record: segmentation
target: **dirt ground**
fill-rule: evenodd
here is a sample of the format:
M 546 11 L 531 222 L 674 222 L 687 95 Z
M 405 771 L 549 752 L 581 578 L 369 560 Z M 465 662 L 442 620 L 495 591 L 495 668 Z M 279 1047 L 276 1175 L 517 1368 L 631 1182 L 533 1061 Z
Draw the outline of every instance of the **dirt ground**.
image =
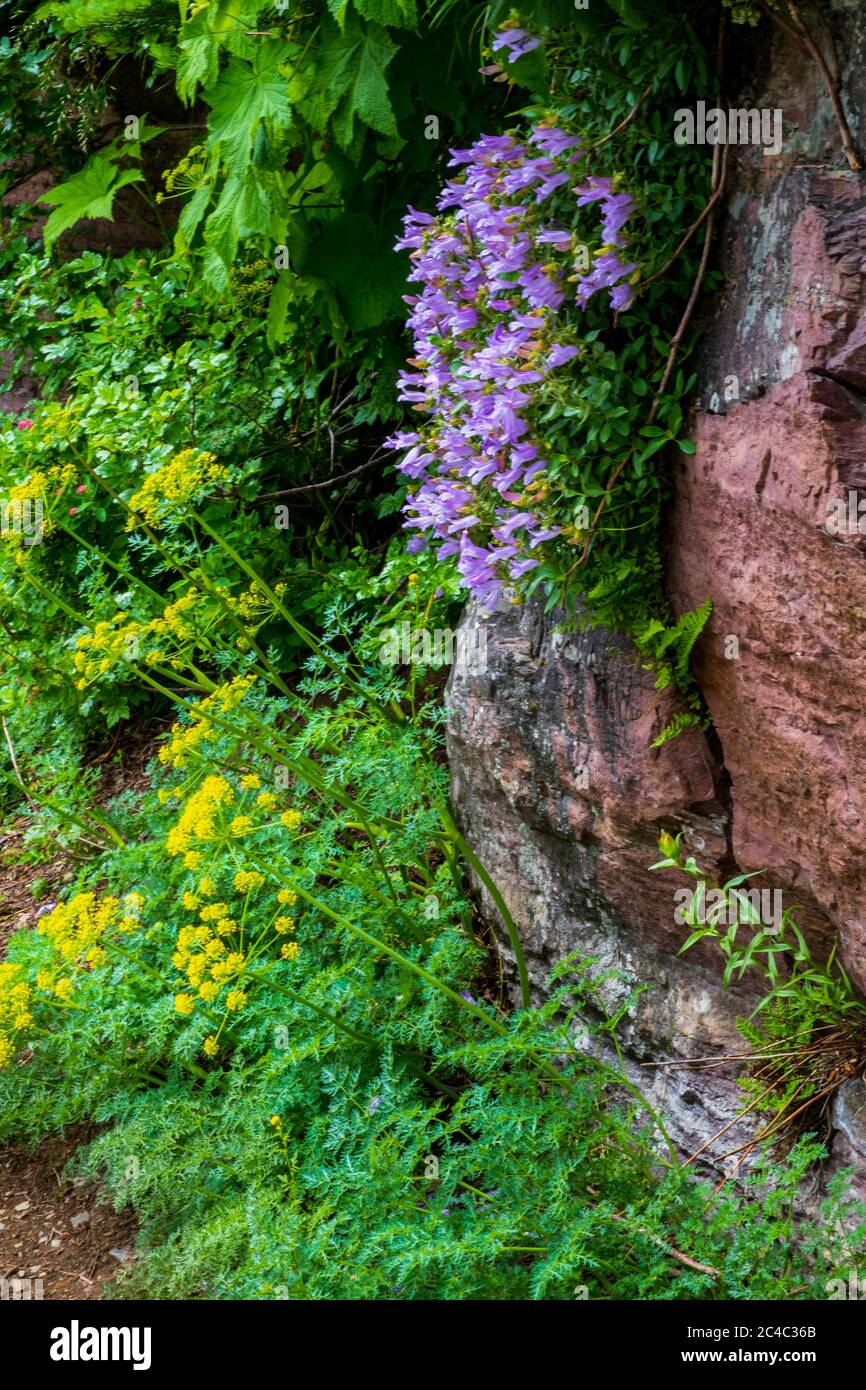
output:
M 80 1129 L 47 1140 L 31 1153 L 16 1145 L 0 1148 L 0 1299 L 89 1300 L 111 1297 L 110 1285 L 123 1266 L 134 1258 L 135 1220 L 130 1212 L 115 1212 L 102 1201 L 99 1185 L 62 1176 L 73 1153 L 97 1131 Z M 71 857 L 60 850 L 41 864 L 22 863 L 23 842 L 28 820 L 20 816 L 0 832 L 0 958 L 5 952 L 5 944 L 12 932 L 36 926 L 40 912 L 58 899 L 74 877 L 76 866 Z M 146 764 L 154 754 L 154 740 L 161 726 L 119 729 L 112 743 L 90 759 L 101 773 L 98 802 L 103 805 L 123 791 L 140 790 L 147 785 Z
M 30 1155 L 17 1146 L 0 1150 L 0 1282 L 0 1298 L 28 1297 L 49 1300 L 94 1300 L 111 1296 L 109 1285 L 124 1265 L 132 1260 L 136 1224 L 130 1212 L 117 1213 L 101 1203 L 98 1185 L 63 1178 L 63 1168 L 80 1143 L 90 1136 L 80 1130 L 62 1138 L 51 1138 Z

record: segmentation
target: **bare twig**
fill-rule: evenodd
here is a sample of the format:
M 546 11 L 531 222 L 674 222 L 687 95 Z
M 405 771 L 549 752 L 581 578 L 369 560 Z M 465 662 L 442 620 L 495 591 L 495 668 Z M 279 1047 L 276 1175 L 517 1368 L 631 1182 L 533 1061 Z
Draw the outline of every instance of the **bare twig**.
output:
M 635 119 L 643 103 L 652 90 L 651 82 L 645 88 L 628 114 L 606 135 L 587 147 L 587 151 L 599 148 L 627 128 Z
M 725 180 L 726 166 L 726 161 L 723 165 L 722 174 L 718 184 L 700 215 L 687 231 L 672 255 L 662 268 L 642 282 L 641 287 L 643 289 L 656 280 L 663 277 L 672 266 L 692 237 L 699 229 L 715 207 L 723 193 Z M 728 149 L 724 149 L 725 157 Z
M 713 1267 L 702 1263 L 683 1253 L 654 1234 L 639 1226 L 634 1226 L 629 1223 L 632 1229 L 653 1243 L 668 1254 L 690 1268 L 713 1277 L 719 1277 L 719 1271 Z M 620 1222 L 625 1222 L 626 1218 L 621 1214 L 611 1212 L 611 1219 Z
M 362 465 L 344 474 L 331 477 L 319 482 L 294 487 L 261 495 L 258 500 L 265 501 L 290 495 L 325 489 L 358 475 L 376 464 L 383 456 L 378 452 Z
M 839 66 L 834 43 L 831 60 L 832 70 L 805 23 L 795 0 L 787 0 L 787 7 L 791 22 L 787 22 L 763 0 L 757 0 L 760 9 L 783 31 L 796 39 L 812 58 L 818 68 L 832 104 L 843 147 L 849 167 L 856 172 L 863 170 L 863 164 L 852 136 L 841 99 L 839 87 Z
M 665 371 L 649 415 L 648 422 L 652 424 L 671 376 L 678 351 L 692 315 L 707 267 L 715 221 L 715 207 L 708 214 L 701 259 L 689 299 L 679 325 L 672 341 Z M 722 147 L 721 174 L 718 173 L 716 156 L 720 147 L 717 146 L 714 155 L 714 178 L 719 177 L 719 188 L 723 187 L 727 157 L 727 146 Z
M 671 344 L 663 376 L 644 425 L 651 425 L 655 418 L 672 374 L 678 352 L 684 335 L 690 322 L 707 267 L 715 221 L 716 194 L 722 191 L 724 174 L 719 175 L 718 171 L 720 162 L 722 171 L 726 168 L 727 147 L 716 146 L 714 152 L 714 170 L 713 183 L 720 179 L 706 210 L 706 226 L 702 256 L 689 299 Z M 610 477 L 596 510 L 585 539 L 581 554 L 567 572 L 566 579 L 586 560 L 603 511 L 620 475 L 635 453 L 633 446 L 624 456 Z M 719 162 L 720 149 L 723 153 Z
M 0 716 L 2 720 L 2 726 L 5 739 L 16 778 L 28 802 L 34 809 L 38 809 L 38 805 L 30 793 L 22 777 L 18 764 L 5 716 Z

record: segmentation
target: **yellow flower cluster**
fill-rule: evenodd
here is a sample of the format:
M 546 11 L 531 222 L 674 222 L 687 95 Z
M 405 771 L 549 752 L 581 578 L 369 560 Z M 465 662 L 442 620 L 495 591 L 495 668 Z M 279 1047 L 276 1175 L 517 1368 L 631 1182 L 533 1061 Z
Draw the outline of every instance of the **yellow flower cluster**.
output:
M 121 913 L 121 902 L 115 897 L 106 897 L 100 900 L 91 891 L 76 895 L 66 903 L 58 903 L 54 909 L 40 920 L 39 932 L 50 939 L 58 956 L 65 967 L 74 966 L 90 968 L 105 960 L 105 951 L 100 943 L 108 930 L 128 931 L 136 926 L 142 900 L 138 894 L 125 900 L 126 913 Z
M 56 528 L 50 514 L 51 503 L 63 489 L 76 480 L 77 470 L 73 464 L 65 464 L 34 470 L 24 482 L 11 486 L 1 504 L 4 510 L 0 538 L 11 547 L 15 563 L 21 563 L 36 539 L 41 540 Z
M 0 1068 L 7 1066 L 13 1060 L 22 1034 L 29 1028 L 33 1021 L 30 1009 L 32 990 L 19 965 L 4 961 L 0 966 Z
M 181 927 L 178 933 L 172 958 L 175 968 L 186 976 L 186 983 L 196 994 L 183 991 L 175 995 L 175 1008 L 178 1013 L 191 1014 L 197 998 L 212 1004 L 225 984 L 243 972 L 247 962 L 242 949 L 231 949 L 224 938 L 234 936 L 238 931 L 238 922 L 228 916 L 229 908 L 226 903 L 213 903 L 200 909 L 199 920 Z M 226 1001 L 226 1007 L 232 1010 L 240 1009 L 246 1000 L 241 991 L 232 991 Z M 238 1004 L 236 996 L 230 1004 L 233 995 L 241 997 Z
M 158 526 L 171 511 L 188 503 L 192 498 L 210 488 L 226 476 L 226 467 L 217 463 L 215 454 L 193 448 L 180 452 L 161 468 L 146 477 L 141 487 L 131 497 L 128 505 L 134 514 L 127 523 L 127 529 L 134 529 L 140 520 L 152 526 Z
M 164 609 L 162 615 L 144 623 L 128 617 L 125 610 L 120 609 L 109 619 L 98 622 L 91 633 L 84 633 L 77 638 L 73 663 L 80 676 L 75 686 L 82 691 L 89 682 L 101 676 L 121 660 L 151 664 L 165 662 L 176 668 L 182 664 L 175 655 L 170 655 L 163 645 L 167 637 L 169 648 L 174 642 L 191 640 L 194 636 L 194 627 L 189 621 L 190 611 L 199 601 L 199 595 L 192 593 L 182 596 Z
M 176 768 L 186 767 L 191 752 L 195 751 L 199 745 L 219 733 L 210 722 L 214 715 L 221 716 L 231 711 L 241 702 L 255 679 L 253 675 L 247 674 L 236 677 L 198 703 L 191 712 L 195 722 L 187 725 L 174 724 L 171 729 L 168 743 L 161 748 L 158 755 L 160 761 Z
M 200 600 L 200 596 L 197 592 L 193 591 L 183 595 L 163 610 L 162 618 L 157 620 L 152 625 L 152 630 L 156 631 L 158 626 L 164 626 L 173 638 L 179 641 L 189 640 L 194 634 L 194 626 L 189 622 L 190 610 L 194 609 Z
M 55 959 L 36 974 L 35 988 L 63 1002 L 70 1002 L 74 990 L 73 975 L 76 969 L 87 971 L 100 964 L 107 957 L 103 942 L 107 933 L 132 930 L 137 924 L 144 899 L 139 893 L 129 893 L 122 901 L 113 897 L 98 899 L 93 892 L 79 893 L 68 902 L 58 904 L 39 922 L 39 932 L 50 940 Z M 31 1011 L 34 989 L 17 963 L 0 963 L 0 1068 L 13 1061 L 22 1034 L 34 1023 Z
M 266 944 L 273 946 L 280 942 L 280 957 L 290 962 L 299 958 L 300 947 L 296 940 L 279 940 L 296 932 L 295 920 L 282 911 L 270 923 L 264 922 L 257 936 L 254 930 L 245 946 L 243 936 L 243 924 L 230 916 L 231 908 L 226 902 L 211 902 L 200 905 L 196 894 L 185 893 L 184 905 L 198 912 L 198 920 L 189 922 L 178 929 L 171 961 L 182 978 L 175 987 L 174 1005 L 177 1015 L 191 1016 L 200 1002 L 206 1006 L 219 1005 L 225 1010 L 223 1021 L 216 1033 L 206 1036 L 201 1047 L 206 1057 L 215 1057 L 219 1051 L 219 1039 L 229 1015 L 243 1011 L 249 998 L 241 980 L 251 963 L 260 957 Z M 243 869 L 234 874 L 233 885 L 238 893 L 263 886 L 264 876 L 255 870 Z M 277 896 L 280 907 L 284 909 L 296 903 L 297 895 L 289 889 L 281 889 Z
M 75 687 L 83 691 L 88 683 L 106 672 L 121 660 L 137 661 L 142 654 L 142 644 L 151 630 L 152 624 L 141 624 L 133 619 L 128 619 L 125 610 L 118 610 L 110 619 L 98 621 L 92 633 L 81 634 L 77 639 L 73 663 L 79 674 Z M 152 661 L 159 660 L 162 655 L 159 650 L 152 650 L 149 641 L 146 659 Z
M 196 846 L 210 842 L 215 835 L 217 811 L 220 807 L 230 804 L 234 799 L 234 790 L 225 778 L 215 775 L 206 777 L 187 802 L 178 821 L 169 831 L 166 842 L 167 852 L 174 856 L 183 855 L 187 867 L 195 868 L 199 863 Z
M 156 200 L 160 204 L 169 195 L 180 196 L 193 192 L 206 181 L 207 167 L 201 157 L 206 149 L 202 143 L 191 147 L 178 164 L 164 174 L 166 193 L 157 193 Z M 208 0 L 199 0 L 190 7 L 189 18 L 193 17 L 201 10 L 207 8 Z
M 256 871 L 246 870 L 236 872 L 233 881 L 235 889 L 240 892 L 245 892 L 253 890 L 261 886 L 264 882 L 264 875 Z
M 256 628 L 274 612 L 273 601 L 267 596 L 259 582 L 254 580 L 250 587 L 236 596 L 223 595 L 226 602 L 239 617 Z M 279 582 L 272 589 L 277 598 L 281 598 L 287 587 L 285 582 Z

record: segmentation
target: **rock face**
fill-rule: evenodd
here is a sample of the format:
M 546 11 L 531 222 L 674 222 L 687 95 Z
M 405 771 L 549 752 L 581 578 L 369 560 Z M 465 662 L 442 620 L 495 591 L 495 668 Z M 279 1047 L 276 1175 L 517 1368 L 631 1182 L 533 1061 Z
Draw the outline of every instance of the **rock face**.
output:
M 449 686 L 449 747 L 453 800 L 463 829 L 499 888 L 520 933 L 533 986 L 542 992 L 552 966 L 572 951 L 593 958 L 605 1007 L 613 1014 L 627 1001 L 635 980 L 650 985 L 629 1008 L 620 1032 L 632 1064 L 632 1078 L 664 1114 L 668 1129 L 683 1146 L 695 1148 L 731 1118 L 735 1092 L 733 1077 L 676 1068 L 651 1069 L 639 1064 L 742 1051 L 735 1027 L 736 1001 L 721 993 L 716 962 L 694 954 L 685 963 L 675 956 L 684 934 L 674 921 L 676 877 L 647 872 L 656 859 L 659 829 L 684 829 L 694 853 L 718 873 L 727 858 L 725 791 L 706 738 L 695 730 L 655 751 L 649 745 L 677 708 L 669 695 L 657 691 L 626 642 L 600 630 L 564 636 L 556 630 L 556 619 L 530 606 L 503 610 L 487 621 L 472 607 L 462 622 L 486 625 L 487 668 L 484 673 L 454 673 Z M 494 905 L 482 895 L 484 914 L 497 927 Z M 719 1152 L 736 1146 L 729 1132 Z
M 847 168 L 828 98 L 813 65 L 789 38 L 775 31 L 755 59 L 761 82 L 749 85 L 737 104 L 783 109 L 785 138 L 782 156 L 770 159 L 754 148 L 733 149 L 717 256 L 725 287 L 705 312 L 699 395 L 691 427 L 698 452 L 678 458 L 666 549 L 669 591 L 677 612 L 713 597 L 714 613 L 695 651 L 695 670 L 714 723 L 709 737 L 693 732 L 653 751 L 649 746 L 674 709 L 623 641 L 603 632 L 565 637 L 535 608 L 502 610 L 487 621 L 487 672 L 451 680 L 449 748 L 455 806 L 465 831 L 509 902 L 539 988 L 549 965 L 570 950 L 592 956 L 652 985 L 629 1014 L 624 1041 L 634 1062 L 710 1054 L 729 1049 L 744 999 L 720 993 L 717 957 L 675 956 L 683 934 L 673 921 L 674 876 L 649 874 L 659 829 L 682 830 L 697 859 L 718 875 L 764 869 L 759 885 L 780 889 L 820 954 L 838 937 L 848 972 L 866 990 L 866 380 L 866 177 Z M 680 1143 L 696 1147 L 733 1112 L 736 1092 L 731 1074 L 666 1069 L 654 1087 Z M 834 15 L 852 128 L 863 144 L 866 132 L 853 113 L 866 110 L 866 14 L 846 3 Z M 866 1087 L 852 1079 L 837 1103 L 837 1156 L 866 1169 Z M 465 625 L 481 621 L 470 608 Z

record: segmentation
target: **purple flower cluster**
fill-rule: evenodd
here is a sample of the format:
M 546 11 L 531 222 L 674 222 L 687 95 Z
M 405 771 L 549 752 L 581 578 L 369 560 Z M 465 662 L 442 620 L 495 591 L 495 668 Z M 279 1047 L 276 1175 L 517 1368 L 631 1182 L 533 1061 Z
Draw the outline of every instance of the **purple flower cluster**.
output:
M 504 48 L 508 50 L 508 60 L 513 63 L 541 45 L 541 39 L 528 33 L 525 29 L 514 27 L 501 30 L 494 38 L 492 42 L 492 50 L 497 51 Z
M 543 458 L 532 425 L 550 400 L 550 373 L 580 355 L 557 312 L 567 300 L 570 284 L 577 283 L 576 303 L 582 307 L 597 290 L 607 288 L 614 309 L 628 308 L 633 291 L 626 279 L 637 267 L 622 260 L 623 228 L 634 206 L 631 196 L 615 190 L 613 180 L 585 174 L 580 138 L 552 125 L 537 125 L 524 142 L 511 135 L 483 136 L 467 150 L 452 151 L 451 166 L 462 170 L 439 195 L 439 217 L 410 208 L 397 247 L 410 250 L 413 267 L 409 279 L 421 283 L 421 294 L 406 296 L 414 339 L 413 370 L 400 374 L 400 398 L 429 419 L 423 427 L 395 435 L 387 443 L 405 452 L 398 467 L 415 485 L 406 504 L 407 526 L 419 532 L 408 543 L 413 554 L 424 549 L 432 533 L 440 558 L 454 557 L 465 585 L 486 608 L 493 609 L 506 583 L 517 581 L 541 563 L 544 545 L 562 530 L 548 513 Z M 572 191 L 578 204 L 600 204 L 603 244 L 589 272 L 575 274 L 576 236 L 566 227 L 551 225 L 543 206 L 557 190 Z

